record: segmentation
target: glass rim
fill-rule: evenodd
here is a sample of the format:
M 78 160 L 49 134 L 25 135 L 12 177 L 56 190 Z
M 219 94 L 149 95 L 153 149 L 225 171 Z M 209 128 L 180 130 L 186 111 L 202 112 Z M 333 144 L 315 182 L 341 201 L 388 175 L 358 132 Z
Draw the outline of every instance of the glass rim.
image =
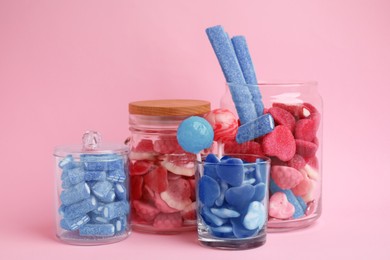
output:
M 242 158 L 238 158 L 242 160 L 243 160 L 245 165 L 256 164 L 269 164 L 271 163 L 271 159 L 268 157 L 264 155 L 251 154 L 235 153 L 229 153 L 225 154 L 221 157 L 228 156 L 232 156 L 232 158 L 242 157 L 246 157 L 248 156 L 256 158 L 256 159 L 254 162 L 245 162 Z M 201 163 L 199 160 L 195 160 L 197 164 L 206 164 L 204 163 L 211 164 L 218 164 L 221 162 L 205 162 L 204 159 L 208 156 L 206 155 L 202 155 L 201 159 L 202 159 Z M 259 159 L 262 159 L 260 160 L 256 160 Z
M 227 85 L 239 85 L 258 86 L 272 86 L 289 87 L 308 86 L 316 86 L 318 85 L 318 81 L 312 80 L 266 80 L 262 81 L 258 81 L 257 84 L 236 83 L 234 82 L 226 82 Z

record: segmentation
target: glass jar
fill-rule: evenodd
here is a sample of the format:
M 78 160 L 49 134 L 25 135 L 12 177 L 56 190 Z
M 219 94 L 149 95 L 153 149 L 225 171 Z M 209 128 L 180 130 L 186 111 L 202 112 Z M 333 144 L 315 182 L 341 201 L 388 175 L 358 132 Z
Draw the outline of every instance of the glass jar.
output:
M 261 93 L 264 107 L 264 114 L 269 113 L 274 120 L 274 128 L 272 132 L 253 140 L 261 145 L 263 154 L 271 159 L 269 216 L 268 225 L 268 231 L 273 232 L 287 231 L 306 227 L 314 223 L 321 216 L 322 180 L 322 113 L 323 109 L 322 99 L 318 91 L 316 82 L 268 82 L 255 85 L 238 85 L 229 83 L 230 87 L 238 87 L 259 88 Z M 227 90 L 221 99 L 221 107 L 236 111 L 228 86 Z
M 130 170 L 132 221 L 134 230 L 145 232 L 166 234 L 192 230 L 196 230 L 196 205 L 195 182 L 195 155 L 187 153 L 178 144 L 176 135 L 179 124 L 186 118 L 190 116 L 202 116 L 210 111 L 210 103 L 202 100 L 148 100 L 129 103 L 129 124 L 130 136 L 126 142 L 130 148 Z
M 269 158 L 259 156 L 250 154 L 230 154 L 224 155 L 220 160 L 215 154 L 210 154 L 201 162 L 197 162 L 197 166 L 196 177 L 198 185 L 197 191 L 198 219 L 198 239 L 201 244 L 210 247 L 235 250 L 255 248 L 261 246 L 266 242 L 266 237 L 268 212 L 268 191 L 270 163 Z
M 100 145 L 100 134 L 90 130 L 83 135 L 83 145 L 69 145 L 56 147 L 54 151 L 55 160 L 56 184 L 56 235 L 62 241 L 70 244 L 81 245 L 97 245 L 117 242 L 127 238 L 131 229 L 129 221 L 128 176 L 128 147 L 123 145 Z

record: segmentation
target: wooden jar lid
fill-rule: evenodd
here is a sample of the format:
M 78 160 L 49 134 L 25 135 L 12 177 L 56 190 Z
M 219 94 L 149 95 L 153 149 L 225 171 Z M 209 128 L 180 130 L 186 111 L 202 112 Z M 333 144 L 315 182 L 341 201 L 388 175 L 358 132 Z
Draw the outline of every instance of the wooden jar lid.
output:
M 199 115 L 204 114 L 210 111 L 210 102 L 202 100 L 176 99 L 168 99 L 166 100 L 152 100 L 138 101 L 129 103 L 129 113 L 132 114 L 144 115 L 153 116 L 184 116 Z

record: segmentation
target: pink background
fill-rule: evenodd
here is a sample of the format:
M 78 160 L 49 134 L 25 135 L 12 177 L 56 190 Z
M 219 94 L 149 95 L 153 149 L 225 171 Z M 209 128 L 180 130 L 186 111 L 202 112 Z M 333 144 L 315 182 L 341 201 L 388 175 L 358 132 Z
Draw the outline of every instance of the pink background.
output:
M 310 259 L 390 259 L 389 241 L 390 197 L 389 192 L 390 172 L 386 164 L 390 158 L 389 110 L 390 68 L 390 4 L 387 0 L 300 1 L 182 1 L 176 0 L 100 1 L 0 0 L 0 159 L 1 163 L 0 202 L 0 259 L 66 259 L 73 258 L 113 259 L 141 257 L 141 259 L 212 259 Z M 211 100 L 213 108 L 217 108 L 224 89 L 224 78 L 204 31 L 208 27 L 221 23 L 231 35 L 242 34 L 246 36 L 258 76 L 263 79 L 304 79 L 317 80 L 324 100 L 324 149 L 323 214 L 318 223 L 309 229 L 283 234 L 269 234 L 266 246 L 252 250 L 228 252 L 203 248 L 197 242 L 195 233 L 170 236 L 149 235 L 134 232 L 127 240 L 116 244 L 94 247 L 69 246 L 58 242 L 54 235 L 54 160 L 52 154 L 54 146 L 61 144 L 78 143 L 83 132 L 88 129 L 100 130 L 105 141 L 123 142 L 127 135 L 127 103 L 134 100 L 165 98 L 194 98 Z

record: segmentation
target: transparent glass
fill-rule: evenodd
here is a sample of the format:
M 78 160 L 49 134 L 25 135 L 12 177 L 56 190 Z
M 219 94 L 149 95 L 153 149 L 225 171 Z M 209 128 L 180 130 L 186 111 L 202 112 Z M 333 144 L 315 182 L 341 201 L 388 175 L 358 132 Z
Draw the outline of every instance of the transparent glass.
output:
M 222 249 L 237 250 L 254 248 L 263 245 L 266 241 L 268 202 L 268 192 L 270 161 L 268 158 L 256 155 L 234 154 L 229 154 L 222 157 L 220 161 L 214 162 L 207 159 L 208 157 L 197 163 L 196 180 L 197 178 L 197 208 L 198 230 L 198 239 L 201 245 Z
M 264 112 L 273 115 L 276 127 L 280 125 L 288 126 L 295 142 L 294 149 L 295 153 L 293 158 L 283 158 L 283 160 L 273 153 L 267 155 L 268 150 L 263 145 L 264 136 L 253 140 L 262 145 L 264 155 L 270 157 L 271 161 L 270 188 L 270 208 L 275 203 L 280 192 L 285 193 L 288 203 L 283 205 L 287 208 L 295 207 L 291 214 L 279 214 L 284 209 L 276 207 L 276 210 L 269 211 L 268 232 L 282 232 L 306 227 L 314 223 L 321 216 L 322 190 L 322 157 L 323 101 L 318 91 L 316 82 L 267 82 L 256 85 L 243 85 L 238 87 L 259 88 L 261 93 L 264 106 Z M 226 91 L 220 102 L 221 108 L 226 108 L 234 112 L 236 111 L 228 86 L 226 86 Z M 296 177 L 296 182 L 294 183 L 286 176 L 291 173 Z M 292 150 L 291 145 L 287 147 L 280 146 L 281 152 Z M 273 199 L 275 193 L 279 194 Z
M 127 140 L 130 150 L 129 158 L 130 160 L 130 172 L 132 216 L 132 223 L 134 230 L 148 233 L 171 234 L 196 230 L 196 210 L 195 181 L 195 155 L 187 153 L 179 146 L 176 137 L 177 129 L 179 125 L 187 116 L 160 116 L 138 115 L 130 114 L 129 121 L 130 136 Z
M 118 242 L 128 237 L 131 230 L 129 215 L 130 213 L 128 188 L 129 184 L 128 171 L 128 148 L 125 146 L 103 146 L 102 149 L 95 151 L 83 151 L 79 145 L 56 147 L 54 152 L 56 181 L 56 198 L 55 202 L 56 214 L 56 236 L 62 241 L 69 244 L 80 245 L 98 245 Z

